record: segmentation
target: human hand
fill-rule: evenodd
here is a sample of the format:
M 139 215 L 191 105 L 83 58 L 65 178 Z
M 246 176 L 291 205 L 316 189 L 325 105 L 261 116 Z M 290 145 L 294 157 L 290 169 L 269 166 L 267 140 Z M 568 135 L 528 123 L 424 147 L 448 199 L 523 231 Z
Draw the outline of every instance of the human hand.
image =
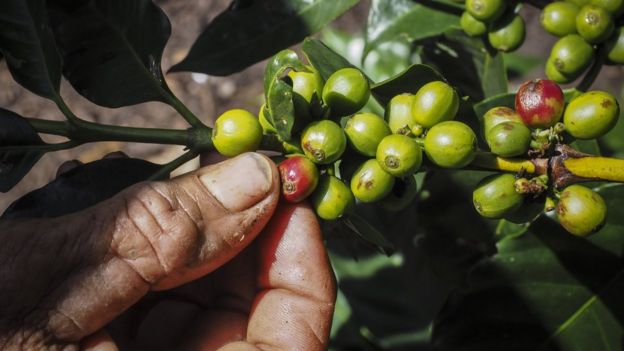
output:
M 165 182 L 142 183 L 129 188 L 112 198 L 84 211 L 59 218 L 0 221 L 0 228 L 0 329 L 0 349 L 73 350 L 162 349 L 241 350 L 321 350 L 326 348 L 335 297 L 335 285 L 315 215 L 307 205 L 278 205 L 279 185 L 277 172 L 273 164 L 263 156 L 249 153 Z

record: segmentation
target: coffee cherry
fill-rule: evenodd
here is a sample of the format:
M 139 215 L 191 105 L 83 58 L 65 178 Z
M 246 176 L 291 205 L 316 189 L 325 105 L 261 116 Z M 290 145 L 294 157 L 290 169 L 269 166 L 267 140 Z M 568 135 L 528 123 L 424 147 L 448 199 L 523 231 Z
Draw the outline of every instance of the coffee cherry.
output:
M 429 160 L 440 167 L 447 168 L 461 168 L 466 166 L 472 162 L 476 155 L 476 151 L 477 139 L 475 133 L 466 124 L 455 121 L 447 121 L 438 124 L 431 128 L 425 138 L 425 152 Z
M 214 146 L 219 153 L 228 157 L 233 157 L 245 152 L 254 151 L 259 147 L 262 137 L 262 128 L 257 118 L 248 111 L 240 109 L 232 109 L 224 113 L 217 118 L 215 122 L 215 126 L 212 132 L 212 141 Z
M 277 134 L 277 131 L 273 125 L 269 122 L 268 117 L 267 117 L 269 113 L 266 107 L 266 104 L 263 104 L 260 108 L 259 112 L 258 113 L 258 120 L 262 128 L 264 134 Z
M 459 107 L 459 98 L 457 92 L 449 85 L 441 81 L 433 81 L 420 88 L 414 97 L 414 101 L 412 110 L 412 114 L 415 118 L 415 122 L 426 128 L 430 128 L 440 122 L 454 119 Z
M 381 207 L 387 211 L 394 212 L 400 211 L 406 208 L 411 204 L 412 204 L 418 193 L 417 183 L 414 176 L 410 176 L 403 178 L 397 178 L 393 187 L 389 194 L 383 199 L 380 202 Z
M 314 162 L 318 164 L 328 164 L 338 160 L 345 150 L 346 146 L 346 137 L 341 127 L 335 122 L 328 120 L 321 120 L 310 124 L 303 130 L 301 141 L 301 146 L 306 156 Z
M 583 94 L 572 100 L 567 107 L 564 116 L 564 123 L 569 134 L 578 139 L 593 139 L 601 137 L 611 130 L 615 125 L 619 117 L 620 110 L 619 105 L 615 97 L 606 92 L 600 91 L 592 91 Z
M 482 180 L 473 193 L 473 203 L 475 208 L 480 215 L 487 218 L 498 219 L 513 212 L 521 206 L 524 199 L 522 195 L 516 192 L 514 187 L 515 177 L 510 174 L 500 174 L 489 176 Z
M 561 37 L 570 34 L 576 34 L 576 18 L 580 9 L 577 5 L 567 2 L 557 1 L 559 2 L 553 2 L 547 5 L 543 9 L 540 17 L 540 21 L 544 29 L 551 34 Z
M 347 185 L 334 176 L 328 175 L 323 175 L 320 180 L 318 185 L 311 197 L 312 206 L 319 217 L 325 220 L 335 220 L 346 214 L 353 209 L 355 202 L 353 195 L 347 186 Z
M 309 121 L 312 117 L 311 104 L 315 101 L 320 103 L 321 96 L 324 84 L 323 80 L 319 73 L 311 66 L 306 67 L 311 71 L 309 72 L 300 71 L 302 72 L 290 71 L 288 74 L 292 81 L 293 85 L 293 101 L 296 119 L 296 121 Z
M 546 77 L 551 80 L 559 84 L 564 84 L 572 82 L 578 76 L 566 76 L 559 72 L 556 67 L 554 63 L 555 60 L 551 57 L 546 61 L 545 70 Z
M 390 174 L 396 177 L 403 177 L 415 173 L 419 168 L 422 162 L 422 151 L 419 145 L 411 138 L 404 135 L 394 134 L 385 137 L 380 143 L 377 149 L 376 158 L 382 168 Z
M 370 159 L 362 164 L 356 171 L 351 179 L 350 185 L 352 193 L 360 201 L 365 203 L 377 201 L 385 197 L 391 190 L 394 185 L 395 178 L 384 170 L 379 164 L 376 159 Z
M 610 13 L 615 17 L 618 16 L 624 12 L 624 0 L 591 0 L 588 2 L 592 5 L 598 6 L 604 9 Z
M 368 80 L 358 69 L 352 68 L 344 68 L 333 73 L 325 83 L 322 94 L 323 101 L 330 107 L 332 116 L 337 117 L 350 115 L 360 110 L 367 102 L 370 96 L 370 89 Z
M 579 7 L 581 7 L 585 5 L 590 3 L 590 0 L 564 0 L 565 2 L 572 3 L 578 6 Z
M 576 25 L 578 33 L 589 43 L 594 44 L 599 44 L 608 38 L 612 33 L 614 29 L 614 24 L 611 14 L 601 7 L 590 5 L 585 5 L 580 10 L 576 18 Z
M 571 34 L 560 39 L 553 45 L 550 57 L 554 66 L 563 76 L 576 78 L 588 67 L 592 60 L 594 55 L 594 48 L 589 44 L 580 36 L 575 34 Z
M 496 49 L 503 52 L 510 52 L 515 50 L 521 46 L 525 38 L 525 24 L 523 18 L 520 16 L 516 15 L 508 19 L 506 18 L 496 23 L 492 29 L 488 34 L 488 39 L 491 45 Z
M 318 183 L 319 176 L 319 172 L 315 164 L 304 156 L 294 156 L 286 159 L 279 164 L 278 169 L 281 177 L 282 189 L 282 194 L 287 201 L 295 203 L 302 201 L 308 197 L 315 189 Z
M 531 139 L 531 131 L 524 124 L 515 122 L 504 122 L 492 127 L 486 135 L 486 141 L 492 152 L 497 155 L 504 157 L 513 157 L 525 154 L 528 150 Z
M 487 32 L 487 24 L 475 18 L 468 12 L 464 11 L 460 19 L 460 25 L 463 31 L 469 36 L 474 37 L 481 36 Z
M 514 110 L 510 108 L 506 107 L 494 107 L 487 111 L 484 115 L 482 119 L 482 126 L 483 124 L 482 135 L 485 137 L 488 132 L 495 126 L 501 123 L 508 122 L 512 122 L 523 123 L 523 121 L 518 113 Z
M 610 63 L 620 64 L 624 64 L 624 27 L 620 27 L 616 30 L 616 34 L 611 37 L 605 44 L 607 53 L 607 56 Z
M 565 102 L 562 90 L 555 82 L 549 80 L 535 79 L 537 80 L 527 81 L 521 85 L 516 95 L 515 102 L 515 108 L 518 113 L 526 125 L 533 128 L 547 128 L 553 126 L 560 120 L 563 113 Z
M 356 114 L 349 119 L 346 124 L 344 130 L 350 146 L 360 154 L 371 157 L 375 156 L 378 145 L 383 138 L 391 133 L 390 129 L 382 118 L 372 113 L 365 112 Z
M 604 224 L 606 219 L 607 207 L 602 197 L 597 193 L 588 188 L 578 185 L 571 185 L 562 192 L 558 203 L 556 207 L 556 212 L 560 223 L 569 233 L 579 236 L 585 236 L 597 232 Z
M 499 18 L 503 14 L 506 7 L 506 0 L 467 0 L 465 5 L 466 11 L 470 13 L 475 19 L 485 22 L 492 22 Z
M 412 114 L 412 108 L 414 100 L 414 95 L 406 93 L 394 96 L 390 101 L 385 111 L 385 118 L 389 126 L 392 133 L 408 135 L 413 134 L 413 130 L 416 124 L 415 119 Z

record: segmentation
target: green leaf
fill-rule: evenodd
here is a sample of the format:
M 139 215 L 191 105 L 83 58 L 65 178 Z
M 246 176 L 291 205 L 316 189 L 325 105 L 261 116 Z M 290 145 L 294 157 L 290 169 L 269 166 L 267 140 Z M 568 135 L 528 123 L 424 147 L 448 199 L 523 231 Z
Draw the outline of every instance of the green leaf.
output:
M 138 159 L 121 158 L 119 159 L 103 159 L 79 166 L 59 176 L 55 180 L 41 188 L 28 193 L 13 203 L 2 215 L 1 219 L 32 218 L 55 217 L 79 211 L 111 197 L 120 191 L 131 185 L 147 179 L 163 166 Z
M 316 39 L 310 38 L 306 38 L 302 45 L 302 50 L 310 63 L 319 73 L 325 81 L 336 71 L 343 68 L 356 68 L 356 67 L 340 55 L 335 52 L 322 42 Z
M 24 118 L 10 111 L 0 108 L 0 192 L 7 192 L 23 178 L 45 152 L 45 150 L 37 149 L 27 149 L 21 150 L 12 148 L 12 151 L 2 151 L 2 147 L 30 146 L 45 145 L 36 132 Z
M 459 17 L 462 11 L 457 7 L 442 3 L 431 1 L 422 1 L 416 2 L 412 0 L 373 0 L 370 8 L 367 26 L 364 58 L 373 49 L 382 43 L 402 37 L 414 41 L 439 35 L 452 28 L 459 28 Z
M 299 42 L 304 38 L 320 30 L 340 15 L 356 4 L 360 0 L 288 0 L 248 1 L 234 0 L 228 9 L 215 18 L 202 33 L 193 45 L 188 55 L 183 61 L 172 67 L 171 71 L 192 71 L 221 76 L 237 72 L 272 55 L 276 52 Z
M 269 112 L 270 121 L 277 131 L 279 136 L 283 141 L 287 141 L 291 139 L 291 133 L 295 118 L 294 112 L 293 95 L 293 87 L 282 79 L 276 78 L 267 95 L 267 108 Z
M 94 0 L 85 2 L 73 0 L 68 2 L 51 2 L 51 17 L 58 45 L 62 48 L 64 63 L 63 73 L 77 91 L 91 101 L 99 105 L 113 108 L 151 101 L 168 101 L 169 92 L 161 71 L 161 56 L 171 32 L 169 20 L 161 9 L 149 0 Z
M 344 220 L 344 224 L 365 241 L 379 249 L 383 253 L 390 256 L 394 250 L 394 245 L 386 239 L 384 235 L 364 218 L 356 214 L 351 214 L 348 218 Z
M 271 84 L 273 84 L 277 78 L 278 79 L 282 78 L 286 71 L 290 69 L 298 71 L 302 71 L 306 70 L 295 51 L 288 49 L 286 49 L 279 52 L 268 61 L 265 69 L 264 78 L 264 88 L 265 92 L 269 92 Z
M 37 95 L 53 100 L 58 100 L 61 75 L 61 58 L 58 52 L 52 32 L 49 26 L 45 0 L 1 0 L 0 5 L 0 51 L 5 58 L 9 69 L 13 77 L 18 83 Z
M 381 105 L 386 106 L 391 99 L 395 96 L 402 93 L 415 93 L 424 85 L 432 81 L 438 81 L 436 80 L 446 81 L 443 76 L 430 66 L 419 64 L 409 66 L 406 70 L 399 74 L 382 82 L 371 85 L 371 92 Z
M 567 233 L 555 221 L 543 217 L 531 226 L 529 232 L 518 238 L 500 241 L 497 246 L 498 253 L 476 265 L 470 273 L 467 287 L 449 300 L 444 312 L 437 321 L 434 328 L 434 345 L 441 350 L 459 349 L 464 350 L 499 350 L 502 344 L 506 350 L 620 350 L 624 331 L 624 309 L 621 302 L 621 293 L 624 288 L 624 265 L 622 248 L 624 244 L 624 222 L 622 212 L 624 201 L 624 185 L 602 187 L 600 192 L 605 199 L 609 212 L 606 226 L 595 235 L 587 238 L 576 237 Z

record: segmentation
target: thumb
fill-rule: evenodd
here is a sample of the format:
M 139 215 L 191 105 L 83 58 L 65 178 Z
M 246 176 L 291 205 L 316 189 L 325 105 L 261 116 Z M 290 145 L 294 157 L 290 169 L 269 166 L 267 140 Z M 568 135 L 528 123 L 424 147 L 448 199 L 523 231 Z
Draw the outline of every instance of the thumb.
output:
M 36 312 L 31 314 L 42 320 L 33 323 L 39 330 L 17 330 L 16 335 L 38 335 L 38 344 L 44 339 L 71 345 L 98 330 L 128 308 L 151 290 L 167 289 L 189 282 L 214 270 L 236 255 L 254 239 L 272 216 L 279 197 L 279 183 L 277 170 L 269 159 L 257 153 L 248 153 L 165 182 L 148 182 L 137 184 L 108 200 L 80 213 L 55 219 L 14 222 L 0 222 L 0 234 L 5 228 L 14 233 L 3 233 L 23 241 L 15 247 L 28 247 L 11 254 L 13 264 L 5 267 L 7 274 L 0 274 L 0 285 L 13 287 L 4 301 L 0 301 L 0 311 L 5 303 L 17 314 L 22 310 Z M 27 288 L 41 290 L 27 295 L 19 293 Z M 30 257 L 20 257 L 18 253 L 26 253 Z M 17 340 L 22 344 L 28 344 L 28 340 Z M 0 335 L 0 340 L 6 339 L 7 335 Z M 30 277 L 31 281 L 24 281 L 24 277 Z

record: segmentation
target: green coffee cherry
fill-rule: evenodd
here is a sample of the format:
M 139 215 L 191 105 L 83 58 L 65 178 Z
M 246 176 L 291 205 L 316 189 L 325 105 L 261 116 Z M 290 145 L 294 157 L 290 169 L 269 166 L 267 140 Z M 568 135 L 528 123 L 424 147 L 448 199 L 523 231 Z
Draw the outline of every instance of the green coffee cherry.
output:
M 390 129 L 384 120 L 380 117 L 372 113 L 365 112 L 356 114 L 349 119 L 346 124 L 344 130 L 350 146 L 362 155 L 373 157 L 376 153 L 377 147 L 382 139 L 391 133 Z
M 347 185 L 334 176 L 328 175 L 323 175 L 311 197 L 312 206 L 319 217 L 325 220 L 336 220 L 353 209 L 355 202 L 353 195 L 347 186 Z
M 217 118 L 215 122 L 215 126 L 212 133 L 212 142 L 218 152 L 223 155 L 229 157 L 233 157 L 246 152 L 258 150 L 262 137 L 262 128 L 257 118 L 251 113 L 245 110 L 239 109 L 232 109 L 224 113 Z
M 413 174 L 419 169 L 422 162 L 422 150 L 415 140 L 405 135 L 394 134 L 385 137 L 379 144 L 376 154 L 376 158 L 382 168 L 390 174 L 396 177 L 404 177 Z
M 561 37 L 570 34 L 574 34 L 577 32 L 576 27 L 576 18 L 580 9 L 577 5 L 567 2 L 557 1 L 559 2 L 553 2 L 547 5 L 543 9 L 540 17 L 540 21 L 544 29 L 551 34 Z
M 578 185 L 571 185 L 562 192 L 556 208 L 556 212 L 560 223 L 566 230 L 572 234 L 579 236 L 585 236 L 597 232 L 604 224 L 606 219 L 607 207 L 602 197 L 597 193 L 588 188 Z
M 263 104 L 260 108 L 260 109 L 258 113 L 258 119 L 264 133 L 265 134 L 277 134 L 277 130 L 275 128 L 269 121 L 268 117 L 267 117 L 269 113 L 266 107 L 266 104 Z
M 389 126 L 392 133 L 408 135 L 413 134 L 413 130 L 416 124 L 415 119 L 412 114 L 412 108 L 414 100 L 414 95 L 406 93 L 394 96 L 390 101 L 385 111 L 385 118 Z
M 397 178 L 393 187 L 389 194 L 380 202 L 381 207 L 387 211 L 396 212 L 403 210 L 412 204 L 418 193 L 417 183 L 414 176 L 409 176 L 404 178 Z
M 522 195 L 516 192 L 514 187 L 515 177 L 510 174 L 500 174 L 486 177 L 479 184 L 473 193 L 473 203 L 475 208 L 480 215 L 487 218 L 498 219 L 513 212 L 521 206 L 524 199 Z
M 321 120 L 310 124 L 303 130 L 301 141 L 301 146 L 306 156 L 314 162 L 318 164 L 328 164 L 338 160 L 345 150 L 347 142 L 342 128 L 335 122 L 328 120 Z
M 352 68 L 344 68 L 333 73 L 325 83 L 322 94 L 323 101 L 330 107 L 332 116 L 337 117 L 350 115 L 360 110 L 367 102 L 370 96 L 370 89 L 368 80 L 358 69 Z
M 614 23 L 611 14 L 601 7 L 592 5 L 585 5 L 580 10 L 576 18 L 576 25 L 578 33 L 589 43 L 594 44 L 599 44 L 608 38 L 612 33 L 614 29 Z
M 581 7 L 585 5 L 590 3 L 590 0 L 564 0 L 565 2 L 572 3 L 578 6 L 579 7 Z
M 523 122 L 519 114 L 514 110 L 508 107 L 494 107 L 487 111 L 484 115 L 482 119 L 482 126 L 483 124 L 482 135 L 485 137 L 489 130 L 493 127 L 501 123 L 508 122 L 512 122 L 523 123 Z
M 610 13 L 615 17 L 618 16 L 624 12 L 624 0 L 591 0 L 588 2 L 592 5 L 598 6 L 603 8 Z
M 447 168 L 461 168 L 466 166 L 472 162 L 476 155 L 477 137 L 470 127 L 463 123 L 455 121 L 447 121 L 436 125 L 430 129 L 425 138 L 425 152 L 429 160 L 440 167 Z
M 417 123 L 426 128 L 430 128 L 441 122 L 454 119 L 459 109 L 459 98 L 457 92 L 449 85 L 441 81 L 433 81 L 420 88 L 414 97 L 412 113 Z
M 491 45 L 496 49 L 503 52 L 510 52 L 515 50 L 521 46 L 524 41 L 526 32 L 525 27 L 525 23 L 522 17 L 517 14 L 510 19 L 505 19 L 498 22 L 488 34 L 488 39 Z
M 531 130 L 522 123 L 512 122 L 504 122 L 492 127 L 486 134 L 486 141 L 492 152 L 497 155 L 504 157 L 513 157 L 525 154 L 528 150 L 531 139 Z
M 490 23 L 494 21 L 500 17 L 504 13 L 506 6 L 506 0 L 467 0 L 465 5 L 466 11 L 470 13 L 474 18 L 481 21 Z
M 293 85 L 293 101 L 295 112 L 295 116 L 300 120 L 310 120 L 312 117 L 312 103 L 316 102 L 320 104 L 321 95 L 323 90 L 324 83 L 322 78 L 318 72 L 311 66 L 306 66 L 311 72 L 302 72 L 290 71 L 287 75 L 291 78 Z
M 469 36 L 474 37 L 481 36 L 487 32 L 487 24 L 475 18 L 468 12 L 464 11 L 460 19 L 460 25 L 463 31 Z
M 619 27 L 616 31 L 615 35 L 610 38 L 605 45 L 607 52 L 607 56 L 610 63 L 620 64 L 624 64 L 624 27 Z
M 560 39 L 553 45 L 550 57 L 552 63 L 559 73 L 566 77 L 577 77 L 588 67 L 592 60 L 594 55 L 594 48 L 589 44 L 580 36 L 575 34 L 571 34 Z
M 393 189 L 395 178 L 384 170 L 379 164 L 376 159 L 370 159 L 362 164 L 356 171 L 351 179 L 350 188 L 355 197 L 360 201 L 366 203 L 380 200 L 386 196 Z
M 546 62 L 545 71 L 546 77 L 551 80 L 559 84 L 564 84 L 572 82 L 578 76 L 566 76 L 559 72 L 556 67 L 552 58 L 549 58 Z
M 563 121 L 569 134 L 578 139 L 593 139 L 601 137 L 611 130 L 615 125 L 619 117 L 620 110 L 619 105 L 615 97 L 606 92 L 600 91 L 592 91 L 583 94 L 573 99 L 566 108 Z

